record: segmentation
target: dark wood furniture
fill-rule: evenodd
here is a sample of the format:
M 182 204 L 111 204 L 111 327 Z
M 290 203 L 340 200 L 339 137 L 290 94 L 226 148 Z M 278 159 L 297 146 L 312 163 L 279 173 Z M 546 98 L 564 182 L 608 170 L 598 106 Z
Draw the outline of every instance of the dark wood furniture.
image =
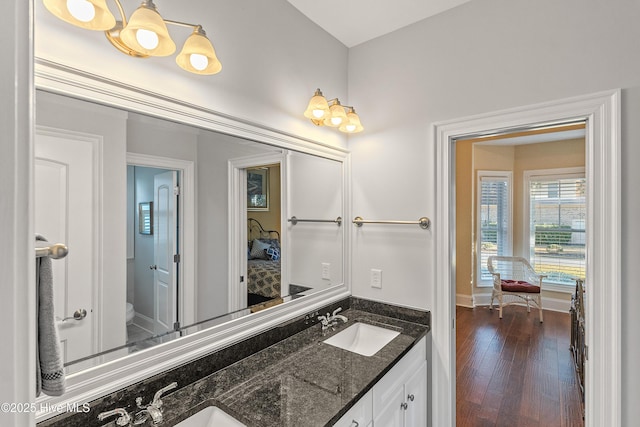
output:
M 585 333 L 585 311 L 584 307 L 585 299 L 585 292 L 584 281 L 581 279 L 576 279 L 576 285 L 575 292 L 572 296 L 570 312 L 571 316 L 571 343 L 570 348 L 572 352 L 581 391 L 583 404 L 584 404 L 584 373 L 586 356 Z

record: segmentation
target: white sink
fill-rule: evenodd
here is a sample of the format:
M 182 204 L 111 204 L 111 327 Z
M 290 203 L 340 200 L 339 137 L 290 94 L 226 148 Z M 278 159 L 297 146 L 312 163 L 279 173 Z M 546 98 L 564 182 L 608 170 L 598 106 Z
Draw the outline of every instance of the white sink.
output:
M 358 322 L 324 341 L 324 343 L 366 356 L 372 356 L 397 336 L 401 333 L 380 327 Z
M 238 421 L 216 406 L 209 406 L 179 423 L 174 426 L 177 427 L 246 427 L 246 425 Z

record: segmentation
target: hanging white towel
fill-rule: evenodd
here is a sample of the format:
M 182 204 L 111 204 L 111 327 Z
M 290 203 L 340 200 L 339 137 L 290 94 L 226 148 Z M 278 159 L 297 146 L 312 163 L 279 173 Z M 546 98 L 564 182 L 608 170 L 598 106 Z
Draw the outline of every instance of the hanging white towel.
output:
M 52 262 L 49 257 L 41 257 L 36 259 L 37 340 L 36 363 L 36 395 L 39 396 L 41 392 L 53 396 L 61 396 L 65 391 L 65 373 L 61 356 L 59 335 L 55 319 L 54 308 Z M 36 241 L 46 242 L 45 238 L 40 235 L 36 235 Z

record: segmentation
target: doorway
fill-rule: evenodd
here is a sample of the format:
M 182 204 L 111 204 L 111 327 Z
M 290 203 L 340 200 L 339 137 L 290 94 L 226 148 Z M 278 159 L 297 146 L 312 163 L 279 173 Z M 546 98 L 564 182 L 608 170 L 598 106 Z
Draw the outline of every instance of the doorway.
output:
M 583 122 L 542 127 L 514 133 L 506 131 L 500 135 L 458 139 L 455 144 L 456 208 L 456 419 L 459 426 L 515 424 L 583 426 L 582 394 L 571 348 L 571 298 L 575 291 L 577 278 L 584 279 L 586 263 L 586 232 L 589 228 L 586 219 L 585 126 Z M 486 267 L 489 256 L 514 256 L 526 258 L 538 274 L 546 275 L 542 288 L 542 306 L 545 311 L 543 324 L 536 308 L 529 313 L 525 307 L 510 306 L 504 309 L 504 318 L 500 320 L 497 308 L 489 309 L 494 280 Z
M 251 167 L 246 169 L 247 192 L 247 209 L 246 214 L 247 224 L 248 257 L 246 274 L 247 292 L 247 307 L 252 311 L 258 311 L 272 306 L 282 302 L 283 293 L 281 259 L 281 244 L 282 224 L 280 199 L 281 177 L 279 163 Z
M 436 190 L 437 224 L 433 229 L 436 236 L 436 265 L 433 292 L 434 305 L 432 334 L 433 350 L 433 397 L 432 408 L 434 425 L 455 425 L 455 405 L 456 401 L 455 376 L 456 353 L 455 336 L 455 287 L 456 279 L 455 256 L 456 242 L 455 173 L 456 139 L 531 128 L 547 124 L 586 121 L 586 177 L 589 184 L 587 214 L 590 222 L 587 245 L 589 249 L 586 276 L 589 287 L 590 298 L 586 301 L 586 341 L 588 349 L 588 361 L 585 368 L 585 426 L 620 425 L 621 392 L 620 311 L 620 169 L 620 91 L 605 92 L 440 123 L 434 126 L 437 176 Z
M 195 259 L 196 248 L 195 229 L 195 171 L 194 162 L 135 153 L 127 153 L 127 282 L 126 301 L 132 305 L 134 313 L 131 323 L 143 329 L 129 328 L 140 332 L 140 337 L 160 334 L 173 330 L 180 325 L 194 324 L 196 318 L 195 305 L 196 300 L 195 277 L 196 268 Z M 144 290 L 136 291 L 136 280 L 143 276 Z M 144 229 L 145 218 L 152 225 L 151 229 Z M 135 342 L 135 336 L 129 336 L 127 342 Z M 145 216 L 147 205 L 151 215 Z M 136 251 L 141 253 L 138 261 Z M 136 174 L 139 179 L 136 185 Z
M 179 171 L 152 167 L 127 165 L 127 217 L 128 221 L 127 244 L 127 343 L 135 342 L 172 331 L 178 324 L 178 274 L 180 253 L 178 227 L 179 214 L 178 207 Z
M 250 156 L 229 160 L 229 253 L 238 254 L 230 258 L 228 304 L 228 313 L 249 309 L 255 311 L 283 302 L 282 297 L 288 295 L 288 274 L 286 262 L 286 230 L 284 218 L 286 218 L 287 170 L 284 153 L 275 153 Z M 268 282 L 258 283 L 261 278 L 268 278 Z

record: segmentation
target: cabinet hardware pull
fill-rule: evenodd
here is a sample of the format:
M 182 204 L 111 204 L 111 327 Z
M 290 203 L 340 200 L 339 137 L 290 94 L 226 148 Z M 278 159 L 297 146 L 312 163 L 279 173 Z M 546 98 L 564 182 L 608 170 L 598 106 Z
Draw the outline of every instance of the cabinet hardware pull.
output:
M 359 423 L 355 420 L 352 420 L 352 427 L 359 427 Z
M 407 410 L 408 408 L 408 404 L 406 402 L 402 402 L 404 403 L 401 403 L 401 407 L 403 410 Z
M 415 398 L 413 394 L 411 394 L 407 396 L 408 400 L 412 401 L 413 402 Z

